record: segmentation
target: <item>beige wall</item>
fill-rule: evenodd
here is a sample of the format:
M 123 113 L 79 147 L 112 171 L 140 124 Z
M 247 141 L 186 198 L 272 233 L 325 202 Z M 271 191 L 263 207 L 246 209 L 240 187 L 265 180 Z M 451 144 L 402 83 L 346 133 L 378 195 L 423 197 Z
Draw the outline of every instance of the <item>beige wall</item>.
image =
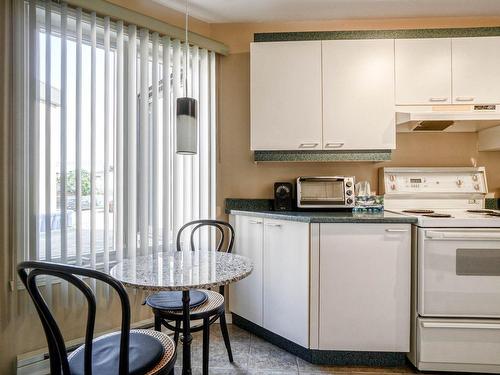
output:
M 469 166 L 471 157 L 477 158 L 479 164 L 487 167 L 490 191 L 500 192 L 500 152 L 477 152 L 477 133 L 467 133 L 397 134 L 397 149 L 393 152 L 392 162 L 380 163 L 295 163 L 289 162 L 253 163 L 250 149 L 249 64 L 249 45 L 253 38 L 253 33 L 260 32 L 295 31 L 324 31 L 358 29 L 385 29 L 494 26 L 500 25 L 500 17 L 494 18 L 463 18 L 380 20 L 328 21 L 320 22 L 259 23 L 249 24 L 212 24 L 212 37 L 229 45 L 232 54 L 220 58 L 219 77 L 219 98 L 218 127 L 219 132 L 218 191 L 217 203 L 222 216 L 224 198 L 272 198 L 273 183 L 277 181 L 291 181 L 299 175 L 327 175 L 338 174 L 355 175 L 358 180 L 369 180 L 375 188 L 378 183 L 378 168 L 385 166 Z

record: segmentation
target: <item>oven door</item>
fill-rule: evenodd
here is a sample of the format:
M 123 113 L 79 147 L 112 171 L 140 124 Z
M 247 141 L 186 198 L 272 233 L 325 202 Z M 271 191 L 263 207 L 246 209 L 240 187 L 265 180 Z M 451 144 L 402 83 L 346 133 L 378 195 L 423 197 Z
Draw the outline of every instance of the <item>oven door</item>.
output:
M 420 316 L 437 317 L 500 317 L 500 228 L 496 229 L 439 228 L 431 229 L 418 228 L 418 311 Z

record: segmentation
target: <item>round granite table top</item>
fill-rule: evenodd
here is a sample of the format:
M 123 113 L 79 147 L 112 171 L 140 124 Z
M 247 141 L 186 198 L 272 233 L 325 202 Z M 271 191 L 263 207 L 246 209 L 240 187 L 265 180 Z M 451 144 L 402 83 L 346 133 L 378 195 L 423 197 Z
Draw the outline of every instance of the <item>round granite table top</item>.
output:
M 126 259 L 120 262 L 111 269 L 110 274 L 126 286 L 150 291 L 203 289 L 224 285 L 240 280 L 248 276 L 253 271 L 253 265 L 250 259 L 239 255 L 221 252 L 203 250 L 197 251 L 186 250 L 184 251 L 175 251 L 161 252 L 154 255 L 138 256 L 133 259 Z

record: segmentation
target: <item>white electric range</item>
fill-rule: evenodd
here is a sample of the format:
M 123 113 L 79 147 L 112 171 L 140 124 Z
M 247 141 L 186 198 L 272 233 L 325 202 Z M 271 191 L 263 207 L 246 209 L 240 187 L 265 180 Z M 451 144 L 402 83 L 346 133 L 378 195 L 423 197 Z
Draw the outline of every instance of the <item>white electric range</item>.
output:
M 431 371 L 452 371 L 500 373 L 500 211 L 485 210 L 485 199 L 487 192 L 487 182 L 484 168 L 382 168 L 380 175 L 380 191 L 385 194 L 385 210 L 417 217 L 417 223 L 413 225 L 412 236 L 412 304 L 411 351 L 408 356 L 417 369 Z

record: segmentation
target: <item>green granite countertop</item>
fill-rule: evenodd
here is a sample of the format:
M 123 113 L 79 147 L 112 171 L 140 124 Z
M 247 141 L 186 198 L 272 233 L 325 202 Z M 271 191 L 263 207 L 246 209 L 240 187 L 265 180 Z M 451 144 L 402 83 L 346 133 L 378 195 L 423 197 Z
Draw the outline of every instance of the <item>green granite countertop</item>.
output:
M 310 223 L 395 223 L 410 224 L 418 222 L 416 217 L 402 215 L 390 212 L 372 213 L 333 212 L 319 212 L 297 211 L 288 211 L 250 210 L 230 209 L 227 213 L 234 215 L 241 215 L 266 218 L 270 219 L 285 220 Z

